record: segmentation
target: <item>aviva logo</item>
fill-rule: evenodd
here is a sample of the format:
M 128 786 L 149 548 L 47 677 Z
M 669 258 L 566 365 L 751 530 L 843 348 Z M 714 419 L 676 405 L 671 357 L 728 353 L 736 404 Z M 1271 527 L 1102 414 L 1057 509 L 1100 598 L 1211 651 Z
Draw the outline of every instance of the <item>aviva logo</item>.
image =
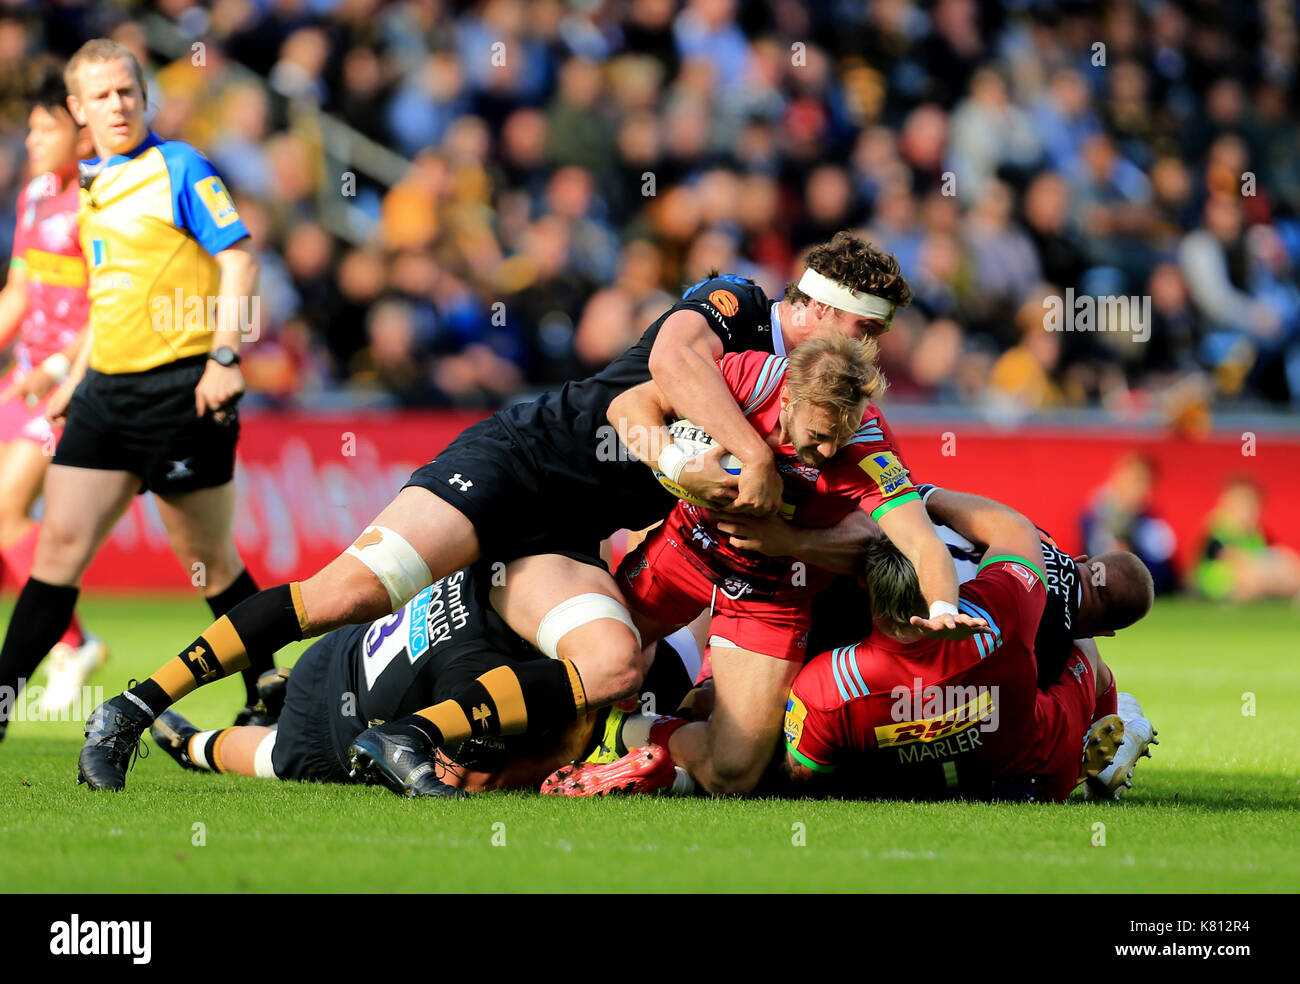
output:
M 216 176 L 209 176 L 194 184 L 195 190 L 217 227 L 222 228 L 236 221 L 239 217 L 228 192 L 220 178 Z
M 92 266 L 98 267 L 103 265 L 109 261 L 109 252 L 107 240 L 96 238 L 92 240 Z
M 864 458 L 859 465 L 876 483 L 883 497 L 887 497 L 911 487 L 907 470 L 892 452 L 887 451 Z

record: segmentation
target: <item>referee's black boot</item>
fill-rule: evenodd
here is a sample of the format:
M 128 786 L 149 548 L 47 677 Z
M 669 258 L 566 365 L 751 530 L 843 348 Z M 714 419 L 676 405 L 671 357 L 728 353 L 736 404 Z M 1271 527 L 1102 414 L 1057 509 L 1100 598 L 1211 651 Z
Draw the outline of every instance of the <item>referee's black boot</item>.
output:
M 463 790 L 443 783 L 436 777 L 435 750 L 427 737 L 417 729 L 405 726 L 381 725 L 364 731 L 349 748 L 351 777 L 361 782 L 381 784 L 399 795 L 410 797 L 421 796 L 456 798 L 467 796 Z
M 259 698 L 256 703 L 247 705 L 238 713 L 233 726 L 254 726 L 275 727 L 285 704 L 290 668 L 278 667 L 263 673 L 257 678 L 256 687 Z
M 152 719 L 148 712 L 123 693 L 96 707 L 87 720 L 84 728 L 85 742 L 78 759 L 78 783 L 85 782 L 91 790 L 120 790 L 125 787 L 126 773 L 136 753 L 143 757 L 148 754 L 142 743 L 143 732 L 150 726 Z

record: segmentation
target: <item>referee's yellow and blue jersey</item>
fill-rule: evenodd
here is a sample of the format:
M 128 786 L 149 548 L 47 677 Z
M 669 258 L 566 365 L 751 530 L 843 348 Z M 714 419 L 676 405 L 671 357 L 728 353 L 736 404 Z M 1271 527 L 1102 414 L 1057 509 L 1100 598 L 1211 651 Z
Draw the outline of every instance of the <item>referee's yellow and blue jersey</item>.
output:
M 161 140 L 153 132 L 131 153 L 82 162 L 83 179 L 78 218 L 81 247 L 90 269 L 88 294 L 93 341 L 89 366 L 102 373 L 115 374 L 144 371 L 179 359 L 210 352 L 212 340 L 207 298 L 218 295 L 219 270 L 213 256 L 249 235 L 219 175 L 208 160 L 187 143 Z

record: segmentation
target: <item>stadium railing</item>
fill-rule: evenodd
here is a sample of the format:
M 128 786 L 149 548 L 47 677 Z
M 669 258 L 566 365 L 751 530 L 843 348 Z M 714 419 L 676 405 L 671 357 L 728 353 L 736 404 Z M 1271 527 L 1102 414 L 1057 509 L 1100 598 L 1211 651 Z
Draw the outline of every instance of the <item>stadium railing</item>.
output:
M 412 164 L 410 160 L 364 135 L 307 100 L 289 100 L 290 127 L 310 131 L 325 154 L 326 173 L 335 179 L 323 182 L 317 201 L 321 222 L 331 233 L 356 245 L 364 243 L 378 219 L 358 205 L 352 197 L 337 193 L 342 177 L 347 171 L 385 189 L 399 182 Z M 178 60 L 191 56 L 191 45 L 196 41 L 175 24 L 158 14 L 148 13 L 142 16 L 149 48 L 168 59 Z M 230 71 L 234 79 L 258 85 L 269 96 L 273 94 L 267 80 L 250 68 L 230 58 Z

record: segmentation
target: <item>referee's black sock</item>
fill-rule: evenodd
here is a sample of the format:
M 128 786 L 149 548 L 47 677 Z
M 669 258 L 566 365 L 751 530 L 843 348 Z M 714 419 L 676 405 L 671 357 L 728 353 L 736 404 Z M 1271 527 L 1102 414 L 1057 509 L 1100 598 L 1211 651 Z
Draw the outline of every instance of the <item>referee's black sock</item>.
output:
M 517 735 L 568 725 L 586 711 L 585 691 L 576 667 L 566 659 L 540 659 L 512 667 L 502 666 L 486 672 L 461 688 L 450 698 L 394 723 L 418 729 L 428 736 L 435 747 L 458 742 L 474 737 Z
M 221 616 L 197 639 L 143 682 L 127 691 L 148 706 L 155 716 L 197 688 L 249 666 L 249 651 L 273 654 L 288 643 L 303 639 L 307 622 L 298 581 L 263 590 L 234 606 L 227 615 Z
M 258 593 L 257 586 L 246 567 L 233 582 L 223 592 L 204 598 L 214 617 L 218 619 L 231 611 L 236 604 Z M 262 673 L 274 668 L 273 653 L 260 648 L 257 652 L 250 650 L 247 654 L 249 658 L 249 666 L 241 671 L 246 693 L 246 704 L 252 706 L 258 701 L 257 680 Z
M 31 576 L 20 593 L 13 610 L 0 654 L 0 721 L 7 721 L 17 700 L 18 694 L 44 657 L 65 632 L 72 617 L 79 593 L 79 587 L 52 585 Z

